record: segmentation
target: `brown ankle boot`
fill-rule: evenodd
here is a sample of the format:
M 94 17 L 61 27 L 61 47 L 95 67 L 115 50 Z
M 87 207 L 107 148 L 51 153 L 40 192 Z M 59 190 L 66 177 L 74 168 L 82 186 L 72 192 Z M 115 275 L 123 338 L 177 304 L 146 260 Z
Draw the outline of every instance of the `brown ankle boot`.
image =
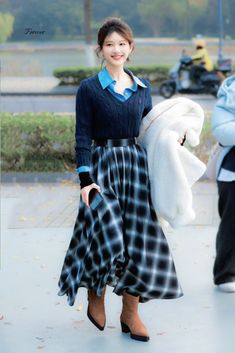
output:
M 104 330 L 105 324 L 106 323 L 105 310 L 104 301 L 106 288 L 105 287 L 101 296 L 97 296 L 95 292 L 92 290 L 88 290 L 88 302 L 89 302 L 87 310 L 87 315 L 91 322 L 100 330 Z
M 138 314 L 138 309 L 139 297 L 137 297 L 127 294 L 129 293 L 124 292 L 123 295 L 123 306 L 121 315 L 120 320 L 121 320 L 121 324 L 122 332 L 126 333 L 130 333 L 130 337 L 133 339 L 141 341 L 147 341 L 150 339 L 146 328 L 142 322 Z

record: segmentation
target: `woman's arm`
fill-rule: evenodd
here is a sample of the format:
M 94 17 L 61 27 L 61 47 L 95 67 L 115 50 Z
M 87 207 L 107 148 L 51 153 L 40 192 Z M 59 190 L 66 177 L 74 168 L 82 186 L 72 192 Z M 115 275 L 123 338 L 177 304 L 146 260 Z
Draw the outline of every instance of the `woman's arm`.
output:
M 145 104 L 143 114 L 142 118 L 143 117 L 145 117 L 152 108 L 152 104 L 151 89 L 150 82 L 148 80 L 144 80 L 144 82 L 147 87 L 146 89 L 145 87 Z
M 235 146 L 235 75 L 226 79 L 222 84 L 219 90 L 218 95 L 218 100 L 212 114 L 212 132 L 218 141 L 224 146 Z
M 76 118 L 75 141 L 75 147 L 77 167 L 78 168 L 85 165 L 89 167 L 91 159 L 92 127 L 92 105 L 86 83 L 82 81 L 77 92 L 76 99 Z
M 84 81 L 82 81 L 78 90 L 76 97 L 76 125 L 75 138 L 76 142 L 75 146 L 77 167 L 77 171 L 79 172 L 80 186 L 80 190 L 83 202 L 89 207 L 89 193 L 92 188 L 94 188 L 100 191 L 100 187 L 94 183 L 90 175 L 89 170 L 91 159 L 92 128 L 92 104 L 86 84 Z M 81 168 L 86 166 L 88 169 Z

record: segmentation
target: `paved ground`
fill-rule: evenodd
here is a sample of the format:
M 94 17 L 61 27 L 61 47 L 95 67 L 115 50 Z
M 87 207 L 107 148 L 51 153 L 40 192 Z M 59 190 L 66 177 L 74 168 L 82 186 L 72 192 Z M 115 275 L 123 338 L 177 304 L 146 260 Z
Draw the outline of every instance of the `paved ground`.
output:
M 195 224 L 175 230 L 166 229 L 166 234 L 173 253 L 177 270 L 184 292 L 184 297 L 177 300 L 156 300 L 140 305 L 140 312 L 150 331 L 151 339 L 147 344 L 133 341 L 119 331 L 120 298 L 113 294 L 111 288 L 108 292 L 106 301 L 107 319 L 107 329 L 100 333 L 86 318 L 86 290 L 80 289 L 74 307 L 69 307 L 66 302 L 66 298 L 57 296 L 57 282 L 65 252 L 71 237 L 74 220 L 77 211 L 79 192 L 78 186 L 69 180 L 55 184 L 35 183 L 20 184 L 12 183 L 2 185 L 1 202 L 1 262 L 0 281 L 1 285 L 0 296 L 0 353 L 31 353 L 41 351 L 47 353 L 70 353 L 74 352 L 89 353 L 97 352 L 108 353 L 112 352 L 149 353 L 234 353 L 235 295 L 221 293 L 213 286 L 211 272 L 214 259 L 214 243 L 218 220 L 214 212 L 204 212 L 216 204 L 216 189 L 213 183 L 198 183 L 194 190 L 195 209 L 201 214 Z
M 35 182 L 17 183 L 4 183 L 2 189 L 2 203 L 9 202 L 14 199 L 15 206 L 12 210 L 11 222 L 7 225 L 10 229 L 41 228 L 68 227 L 72 227 L 77 213 L 79 198 L 79 187 L 76 181 L 76 177 L 72 180 L 60 179 L 59 183 L 48 183 L 37 181 L 41 178 L 38 172 Z M 202 225 L 215 226 L 218 224 L 217 203 L 217 191 L 214 183 L 207 181 L 195 183 L 193 190 L 194 197 L 193 199 L 196 218 L 191 225 Z M 30 180 L 33 180 L 32 175 Z

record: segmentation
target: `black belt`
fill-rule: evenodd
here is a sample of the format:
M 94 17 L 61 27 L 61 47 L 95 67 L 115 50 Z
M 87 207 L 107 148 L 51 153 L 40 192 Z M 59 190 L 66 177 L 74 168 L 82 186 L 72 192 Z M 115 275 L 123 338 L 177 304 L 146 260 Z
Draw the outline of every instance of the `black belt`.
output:
M 94 144 L 95 146 L 112 147 L 129 146 L 136 144 L 137 144 L 137 140 L 134 136 L 134 138 L 122 139 L 98 139 L 94 140 Z

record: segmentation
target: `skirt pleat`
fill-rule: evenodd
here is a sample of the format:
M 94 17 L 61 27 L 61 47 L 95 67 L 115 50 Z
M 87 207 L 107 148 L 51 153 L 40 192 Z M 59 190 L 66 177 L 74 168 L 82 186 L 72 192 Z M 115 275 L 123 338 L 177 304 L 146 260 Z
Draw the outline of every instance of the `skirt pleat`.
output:
M 139 145 L 124 147 L 105 147 L 97 146 L 92 148 L 92 165 L 91 174 L 94 181 L 100 186 L 103 197 L 103 201 L 95 211 L 86 207 L 81 198 L 71 241 L 65 257 L 59 281 L 59 295 L 68 295 L 68 304 L 73 305 L 79 286 L 94 290 L 100 296 L 106 284 L 114 287 L 113 291 L 120 296 L 124 290 L 133 295 L 139 296 L 142 303 L 154 298 L 171 299 L 177 298 L 183 295 L 176 273 L 174 264 L 167 241 L 157 218 L 151 199 L 147 162 L 147 157 L 145 149 Z

